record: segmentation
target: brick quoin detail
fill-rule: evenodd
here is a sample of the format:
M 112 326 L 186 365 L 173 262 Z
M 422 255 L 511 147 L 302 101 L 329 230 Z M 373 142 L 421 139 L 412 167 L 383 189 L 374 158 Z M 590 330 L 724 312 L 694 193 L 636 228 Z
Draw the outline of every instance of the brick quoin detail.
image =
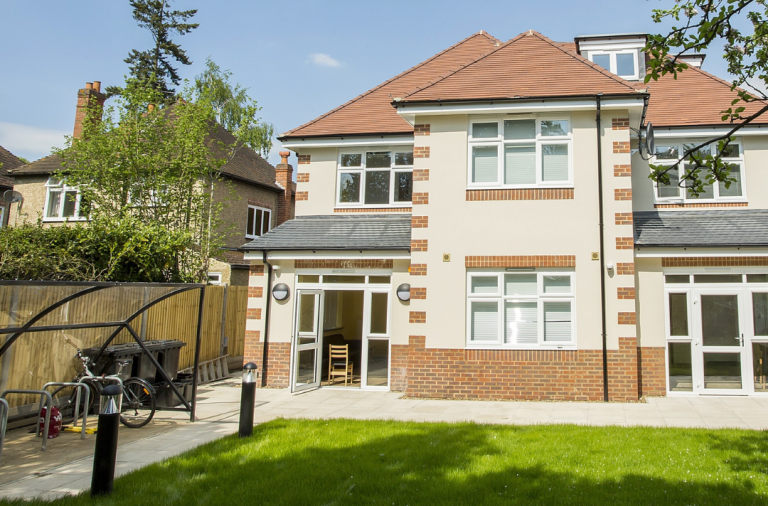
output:
M 310 180 L 310 174 L 308 173 L 297 173 L 297 183 L 308 183 Z
M 692 257 L 690 258 L 662 258 L 662 267 L 722 267 L 753 266 L 768 266 L 768 257 Z
M 608 388 L 609 400 L 615 402 L 622 402 L 637 401 L 639 397 L 638 372 L 638 356 L 636 342 L 636 338 L 629 338 L 619 337 L 619 350 L 608 350 Z
M 411 225 L 412 228 L 428 228 L 428 216 L 412 216 L 412 220 Z
M 298 201 L 307 201 L 308 199 L 308 191 L 297 191 L 295 194 L 295 200 Z
M 429 181 L 429 169 L 414 169 L 413 172 L 413 181 Z
M 496 268 L 529 267 L 575 267 L 575 255 L 560 255 L 558 256 L 465 256 L 465 268 Z
M 263 276 L 264 274 L 264 265 L 252 265 L 250 266 L 249 267 L 249 274 L 252 276 Z
M 614 196 L 616 201 L 625 201 L 632 200 L 632 189 L 614 189 Z
M 414 147 L 414 158 L 429 158 L 430 156 L 430 147 L 426 146 L 428 147 Z
M 574 188 L 554 188 L 552 189 L 514 189 L 492 190 L 466 190 L 466 201 L 500 201 L 523 200 L 561 200 L 574 199 Z
M 430 135 L 430 131 L 431 125 L 429 124 L 418 124 L 414 125 L 414 136 L 428 136 Z
M 665 347 L 638 347 L 638 367 L 640 379 L 640 396 L 665 396 L 667 391 L 666 378 Z
M 248 308 L 246 311 L 246 318 L 249 319 L 261 319 L 262 312 L 262 308 Z
M 403 207 L 401 208 L 335 208 L 334 211 L 336 213 L 390 213 L 403 212 L 408 213 L 412 212 L 412 207 Z
M 632 237 L 616 237 L 616 249 L 621 250 L 629 249 L 633 249 L 634 246 Z
M 636 312 L 618 312 L 618 324 L 623 325 L 636 325 Z
M 631 177 L 631 165 L 627 164 L 618 164 L 614 166 L 614 177 Z
M 429 192 L 412 192 L 412 205 L 424 205 L 429 204 Z
M 410 298 L 413 300 L 426 300 L 427 296 L 427 288 L 423 287 L 410 287 Z
M 311 155 L 299 155 L 297 156 L 299 165 L 306 164 L 310 164 L 311 160 Z
M 255 339 L 246 332 L 244 359 L 244 363 L 253 362 L 257 365 L 261 374 L 261 381 L 257 381 L 257 386 L 261 387 L 263 383 L 265 386 L 275 388 L 285 388 L 289 386 L 290 351 L 291 347 L 290 343 L 268 343 L 267 348 L 267 363 L 266 368 L 263 368 L 263 357 L 264 343 L 258 342 L 258 331 L 251 331 L 252 334 L 256 334 Z
M 409 323 L 426 323 L 426 312 L 424 311 L 410 311 L 409 314 Z
M 626 213 L 615 213 L 615 225 L 633 225 L 633 213 L 628 212 Z
M 626 141 L 613 141 L 613 153 L 617 154 L 620 153 L 630 153 L 630 142 Z
M 629 118 L 612 118 L 612 130 L 629 130 L 630 126 L 629 125 Z
M 295 260 L 295 269 L 363 269 L 367 268 L 376 269 L 393 269 L 393 260 L 374 259 L 376 260 Z
M 635 287 L 617 287 L 617 299 L 630 299 L 635 300 Z
M 247 290 L 248 296 L 250 298 L 259 298 L 263 297 L 263 287 L 253 287 L 249 286 Z
M 616 275 L 635 275 L 634 263 L 616 263 Z
M 428 240 L 424 239 L 411 239 L 411 252 L 423 252 L 428 251 Z
M 248 199 L 248 204 L 272 210 L 272 204 L 271 204 L 261 201 L 253 199 Z
M 409 268 L 409 272 L 411 276 L 423 276 L 427 275 L 427 264 L 410 264 Z
M 654 208 L 660 209 L 683 208 L 700 208 L 743 207 L 747 207 L 749 203 L 745 202 L 738 202 L 734 203 L 693 203 L 671 204 L 655 204 Z

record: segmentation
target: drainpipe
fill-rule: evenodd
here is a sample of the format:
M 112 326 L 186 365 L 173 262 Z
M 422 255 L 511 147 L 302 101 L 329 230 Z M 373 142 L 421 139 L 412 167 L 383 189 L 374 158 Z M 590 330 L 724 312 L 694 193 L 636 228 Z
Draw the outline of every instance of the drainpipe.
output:
M 597 152 L 598 191 L 599 223 L 599 243 L 601 294 L 601 316 L 603 371 L 604 397 L 605 402 L 609 401 L 608 388 L 607 340 L 606 329 L 606 297 L 604 248 L 603 189 L 601 141 L 601 97 L 599 94 L 596 98 Z
M 268 342 L 270 319 L 271 289 L 273 267 L 267 260 L 267 250 L 262 250 L 262 263 L 268 266 L 267 275 L 266 297 L 265 312 L 265 321 L 263 347 L 262 358 L 262 387 L 266 387 L 266 371 L 268 355 Z

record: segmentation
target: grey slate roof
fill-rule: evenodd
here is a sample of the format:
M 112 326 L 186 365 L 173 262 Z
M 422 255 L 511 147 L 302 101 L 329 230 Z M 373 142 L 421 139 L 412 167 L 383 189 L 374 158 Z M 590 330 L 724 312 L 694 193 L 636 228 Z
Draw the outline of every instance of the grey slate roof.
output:
M 695 247 L 752 246 L 768 246 L 768 210 L 729 210 L 727 211 L 690 211 L 638 212 L 634 213 L 634 240 L 636 246 Z
M 411 214 L 383 214 L 381 215 L 354 215 L 302 216 L 286 222 L 260 237 L 244 245 L 240 249 L 247 250 L 410 250 L 411 232 Z

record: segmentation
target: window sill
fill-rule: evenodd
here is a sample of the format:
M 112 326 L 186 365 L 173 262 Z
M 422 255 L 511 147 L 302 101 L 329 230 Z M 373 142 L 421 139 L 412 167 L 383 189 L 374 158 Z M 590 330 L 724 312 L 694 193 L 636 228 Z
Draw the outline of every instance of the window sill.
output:
M 61 218 L 47 217 L 42 220 L 45 223 L 54 223 L 77 222 L 86 222 L 89 220 L 86 218 L 72 218 L 74 217 L 66 218 Z

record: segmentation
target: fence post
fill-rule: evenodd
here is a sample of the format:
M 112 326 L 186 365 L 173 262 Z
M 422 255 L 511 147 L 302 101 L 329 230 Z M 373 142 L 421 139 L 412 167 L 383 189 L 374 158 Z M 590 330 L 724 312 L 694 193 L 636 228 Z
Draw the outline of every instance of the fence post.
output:
M 221 325 L 220 348 L 220 356 L 226 355 L 226 350 L 228 343 L 225 334 L 227 315 L 227 311 L 228 293 L 229 285 L 224 285 L 223 289 L 222 312 Z

